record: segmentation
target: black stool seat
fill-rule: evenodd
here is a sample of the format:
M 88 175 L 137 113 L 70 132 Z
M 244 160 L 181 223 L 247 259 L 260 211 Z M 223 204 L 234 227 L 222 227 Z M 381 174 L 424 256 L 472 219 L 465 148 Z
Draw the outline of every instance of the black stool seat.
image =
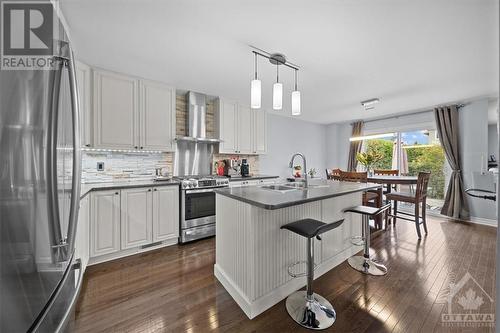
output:
M 283 225 L 280 229 L 286 229 L 307 238 L 312 238 L 317 236 L 327 231 L 334 229 L 338 227 L 343 223 L 344 219 L 331 223 L 326 223 L 313 219 L 304 219 Z
M 357 213 L 368 216 L 373 217 L 385 211 L 390 208 L 390 203 L 379 208 L 375 207 L 363 206 L 356 206 L 348 208 L 343 212 L 348 212 Z

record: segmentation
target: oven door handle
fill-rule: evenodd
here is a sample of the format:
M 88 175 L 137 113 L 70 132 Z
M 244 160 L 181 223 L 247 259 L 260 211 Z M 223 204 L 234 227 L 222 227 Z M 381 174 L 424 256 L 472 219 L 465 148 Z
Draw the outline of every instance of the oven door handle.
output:
M 202 193 L 207 193 L 214 192 L 215 189 L 214 188 L 210 188 L 208 189 L 201 189 L 185 190 L 186 195 L 187 194 L 191 194 Z

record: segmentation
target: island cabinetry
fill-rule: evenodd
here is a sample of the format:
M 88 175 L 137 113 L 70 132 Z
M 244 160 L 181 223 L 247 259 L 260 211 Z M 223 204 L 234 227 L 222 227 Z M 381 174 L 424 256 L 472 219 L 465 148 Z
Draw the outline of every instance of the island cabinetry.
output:
M 249 318 L 253 318 L 306 284 L 306 277 L 292 278 L 288 273 L 288 266 L 296 261 L 305 260 L 306 250 L 306 239 L 290 232 L 279 229 L 282 225 L 305 218 L 311 218 L 326 222 L 333 222 L 345 218 L 343 226 L 322 235 L 322 240 L 315 242 L 316 278 L 328 271 L 362 249 L 351 244 L 351 237 L 361 235 L 361 217 L 354 215 L 341 213 L 345 208 L 361 204 L 362 198 L 361 192 L 354 192 L 331 198 L 304 203 L 278 209 L 267 209 L 217 193 L 216 204 L 217 213 L 216 232 L 216 263 L 214 269 L 215 275 L 239 305 Z M 254 188 L 247 191 L 256 191 Z

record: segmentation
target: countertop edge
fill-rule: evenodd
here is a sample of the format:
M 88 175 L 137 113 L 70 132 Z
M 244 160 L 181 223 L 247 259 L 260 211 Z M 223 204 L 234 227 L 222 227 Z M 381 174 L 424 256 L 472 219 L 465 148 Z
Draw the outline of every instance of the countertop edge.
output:
M 303 204 L 341 196 L 359 192 L 363 192 L 380 188 L 383 185 L 375 184 L 374 185 L 367 187 L 345 191 L 341 193 L 334 193 L 327 195 L 322 196 L 315 198 L 302 199 L 302 200 L 280 204 L 273 205 L 269 204 L 264 204 L 248 199 L 225 192 L 217 190 L 215 190 L 215 193 L 221 195 L 243 202 L 250 204 L 254 206 L 268 210 L 275 210 L 295 206 Z
M 231 182 L 235 182 L 252 180 L 271 179 L 275 179 L 279 178 L 279 176 L 263 175 L 256 175 L 258 176 L 241 177 L 233 178 L 229 178 L 230 183 Z
M 115 184 L 111 184 L 107 186 L 103 186 L 103 184 L 110 184 L 108 183 L 104 183 L 82 184 L 81 187 L 87 187 L 85 190 L 81 189 L 80 194 L 80 200 L 82 199 L 90 193 L 94 191 L 114 190 L 118 189 L 131 188 L 150 187 L 165 186 L 178 186 L 181 184 L 176 181 L 157 181 L 157 182 L 153 181 L 150 183 L 137 183 Z

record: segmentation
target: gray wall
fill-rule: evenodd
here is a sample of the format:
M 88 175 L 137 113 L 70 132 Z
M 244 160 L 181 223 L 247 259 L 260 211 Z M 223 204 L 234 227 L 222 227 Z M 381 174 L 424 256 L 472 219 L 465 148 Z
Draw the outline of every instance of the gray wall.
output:
M 459 114 L 460 136 L 460 146 L 462 165 L 462 172 L 465 188 L 473 187 L 473 182 L 472 178 L 473 172 L 480 172 L 485 170 L 488 154 L 488 100 L 485 99 L 473 102 L 460 109 Z M 488 219 L 496 219 L 496 206 L 494 202 L 489 202 L 485 200 L 469 198 L 469 202 L 471 211 L 471 216 Z
M 499 149 L 498 140 L 497 125 L 491 125 L 491 123 L 488 127 L 488 156 L 491 155 L 495 155 L 498 161 L 499 156 L 498 155 L 498 147 Z
M 278 175 L 281 177 L 288 177 L 292 175 L 291 169 L 289 169 L 288 164 L 292 155 L 297 152 L 301 152 L 307 157 L 307 169 L 315 168 L 318 176 L 324 177 L 324 170 L 326 166 L 326 126 L 307 122 L 292 118 L 268 114 L 268 150 L 266 155 L 262 155 L 259 160 L 259 169 L 262 174 Z M 296 164 L 302 163 L 298 158 Z
M 345 170 L 347 169 L 347 165 L 349 149 L 349 139 L 352 131 L 350 123 L 344 123 L 340 124 L 332 124 L 328 125 L 326 129 L 327 148 L 327 155 L 326 164 L 329 169 L 338 168 Z

